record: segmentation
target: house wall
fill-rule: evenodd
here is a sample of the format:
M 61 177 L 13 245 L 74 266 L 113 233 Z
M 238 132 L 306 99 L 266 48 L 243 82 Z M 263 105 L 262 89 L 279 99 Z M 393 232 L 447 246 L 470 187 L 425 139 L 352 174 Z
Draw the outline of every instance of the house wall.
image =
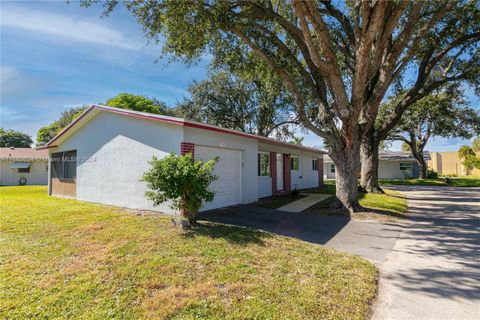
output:
M 13 169 L 9 167 L 15 162 L 23 162 L 19 160 L 13 161 L 4 160 L 0 162 L 0 185 L 10 185 L 12 186 L 19 185 L 18 181 L 21 177 L 25 177 L 27 180 L 27 185 L 47 185 L 48 181 L 47 164 L 47 160 L 39 161 L 33 161 L 30 167 L 30 173 L 19 173 L 17 169 Z
M 160 158 L 171 152 L 180 154 L 180 145 L 183 140 L 183 134 L 182 127 L 109 113 L 102 112 L 81 128 L 77 132 L 54 149 L 50 153 L 77 149 L 76 199 L 138 209 L 158 210 L 167 213 L 176 213 L 165 203 L 154 208 L 151 200 L 146 199 L 144 195 L 146 187 L 145 183 L 138 180 L 149 167 L 148 162 L 154 156 Z
M 415 170 L 413 161 L 382 161 L 382 159 L 379 163 L 379 179 L 404 179 L 405 175 L 400 170 L 400 163 L 403 163 L 408 162 L 412 163 L 412 174 L 414 174 Z M 418 169 L 417 172 L 418 174 Z
M 324 166 L 323 164 L 324 170 L 324 175 L 325 179 L 335 179 L 336 177 L 335 172 L 332 173 L 331 170 L 331 164 L 332 166 L 333 162 L 324 162 Z
M 299 157 L 299 171 L 290 171 L 291 175 L 291 189 L 301 189 L 318 187 L 319 183 L 318 179 L 319 175 L 317 170 L 312 170 L 312 159 L 323 159 L 323 154 L 318 154 L 311 152 L 299 150 L 295 148 L 259 143 L 258 145 L 259 151 L 281 153 L 288 154 Z M 262 197 L 268 193 L 267 188 L 267 182 L 265 177 L 259 177 L 259 190 L 265 190 L 265 192 L 259 192 L 259 197 Z M 269 179 L 271 189 L 271 178 L 266 177 Z M 270 194 L 264 196 L 271 195 L 271 190 L 270 189 Z
M 227 134 L 204 129 L 152 121 L 101 111 L 82 126 L 77 128 L 73 135 L 67 137 L 55 147 L 49 150 L 50 154 L 57 152 L 73 150 L 77 150 L 76 199 L 137 209 L 156 210 L 172 214 L 177 213 L 170 209 L 167 203 L 154 207 L 151 201 L 145 198 L 146 183 L 139 181 L 141 176 L 149 167 L 148 161 L 154 156 L 160 158 L 171 152 L 179 154 L 188 147 L 194 151 L 201 146 L 205 147 L 222 148 L 239 151 L 241 155 L 241 203 L 252 203 L 260 197 L 272 195 L 272 177 L 257 177 L 257 155 L 259 151 L 273 152 L 285 154 L 284 162 L 288 165 L 290 153 L 300 157 L 300 168 L 290 183 L 290 166 L 285 173 L 285 181 L 299 189 L 319 186 L 319 172 L 312 170 L 311 160 L 324 158 L 322 153 L 306 152 L 293 148 L 267 144 L 259 144 L 257 140 L 232 134 Z
M 264 176 L 262 177 L 258 177 L 258 198 L 262 198 L 271 196 L 272 194 L 272 179 L 273 178 Z
M 379 165 L 379 169 L 378 173 L 379 175 L 379 179 L 404 179 L 405 175 L 400 170 L 400 163 L 408 162 L 412 163 L 412 177 L 418 177 L 418 166 L 415 161 L 390 161 L 380 160 Z M 335 179 L 335 173 L 331 173 L 330 167 L 334 162 L 324 162 L 324 175 L 326 179 Z
M 223 148 L 232 149 L 241 151 L 241 178 L 242 182 L 241 186 L 242 198 L 242 203 L 248 203 L 256 201 L 258 199 L 258 195 L 257 164 L 257 152 L 258 148 L 257 141 L 253 139 L 230 134 L 225 134 L 197 128 L 188 127 L 184 127 L 184 141 L 190 143 L 200 146 Z
M 320 158 L 318 155 L 310 154 L 302 151 L 300 160 L 301 176 L 301 181 L 299 184 L 300 188 L 314 188 L 319 186 L 319 175 L 317 170 L 312 170 L 312 160 Z M 322 164 L 318 163 L 319 167 Z M 293 178 L 292 180 L 292 186 L 293 184 Z M 292 175 L 293 177 L 293 172 Z
M 427 163 L 428 167 L 436 172 L 441 175 L 456 175 L 461 176 L 466 175 L 467 172 L 462 164 L 462 162 L 458 156 L 458 152 L 454 151 L 449 152 L 430 152 L 431 159 Z M 475 169 L 470 173 L 473 175 L 480 175 L 480 169 Z

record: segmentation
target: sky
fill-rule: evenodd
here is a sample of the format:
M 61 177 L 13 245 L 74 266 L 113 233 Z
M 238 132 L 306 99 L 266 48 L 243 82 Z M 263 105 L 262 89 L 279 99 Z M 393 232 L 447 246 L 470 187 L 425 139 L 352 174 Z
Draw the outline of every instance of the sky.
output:
M 34 139 L 39 128 L 57 119 L 61 112 L 68 108 L 102 102 L 122 92 L 144 95 L 162 100 L 170 106 L 188 96 L 187 87 L 194 80 L 204 80 L 207 76 L 207 69 L 211 58 L 207 55 L 194 65 L 188 67 L 181 62 L 171 62 L 169 57 L 161 57 L 160 48 L 147 42 L 140 27 L 132 16 L 122 8 L 116 10 L 108 17 L 101 18 L 102 10 L 101 5 L 83 9 L 78 2 L 52 1 L 0 1 L 0 123 L 3 128 L 17 130 L 28 133 Z M 427 146 L 427 150 L 438 151 L 457 150 L 459 146 L 470 142 L 459 139 L 437 139 L 431 140 Z M 323 147 L 321 139 L 312 133 L 298 133 L 305 136 L 304 145 Z M 467 89 L 471 105 L 480 106 L 480 98 L 473 95 L 473 91 Z M 394 143 L 391 149 L 397 151 L 400 147 L 400 143 Z

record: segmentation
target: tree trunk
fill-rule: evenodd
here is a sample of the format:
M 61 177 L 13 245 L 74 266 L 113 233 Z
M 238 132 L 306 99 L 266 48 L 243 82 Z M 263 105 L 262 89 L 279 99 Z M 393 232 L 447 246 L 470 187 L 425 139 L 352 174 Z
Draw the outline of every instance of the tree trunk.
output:
M 423 152 L 422 151 L 419 155 L 419 157 L 417 160 L 419 167 L 419 178 L 422 179 L 426 179 L 427 177 L 427 165 L 425 160 L 423 156 Z
M 379 145 L 380 141 L 374 138 L 372 133 L 368 132 L 362 140 L 360 155 L 361 163 L 361 174 L 360 185 L 365 192 L 370 193 L 384 193 L 379 184 L 378 179 L 379 155 Z
M 344 207 L 351 213 L 363 211 L 363 209 L 360 205 L 357 198 L 358 196 L 358 178 L 360 171 L 360 162 L 359 147 L 352 150 L 345 149 L 341 150 L 332 150 L 331 155 L 336 167 L 336 196 Z
M 427 164 L 424 158 L 423 151 L 419 151 L 414 148 L 411 147 L 412 151 L 412 154 L 416 160 L 418 164 L 419 168 L 419 178 L 421 179 L 425 179 L 427 176 Z

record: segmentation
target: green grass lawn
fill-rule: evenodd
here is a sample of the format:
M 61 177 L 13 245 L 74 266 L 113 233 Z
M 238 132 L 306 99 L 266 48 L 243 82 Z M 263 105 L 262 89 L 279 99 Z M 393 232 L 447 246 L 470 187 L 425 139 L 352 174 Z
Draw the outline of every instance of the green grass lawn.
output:
M 377 271 L 372 264 L 361 258 L 293 239 L 226 225 L 205 223 L 191 231 L 185 233 L 173 226 L 168 217 L 154 214 L 137 215 L 123 209 L 46 196 L 46 187 L 1 187 L 0 192 L 0 319 L 75 318 L 80 319 L 166 319 L 368 319 L 376 290 Z
M 443 186 L 466 187 L 480 187 L 480 177 L 464 177 L 458 178 L 452 177 L 448 178 L 448 182 L 445 178 L 431 179 L 411 179 L 389 180 L 380 180 L 380 184 L 401 185 L 406 185 Z
M 359 202 L 365 209 L 371 209 L 371 213 L 358 215 L 358 217 L 373 219 L 384 219 L 385 217 L 404 218 L 407 210 L 407 203 L 405 197 L 399 192 L 391 190 L 384 190 L 386 194 L 359 194 Z M 333 215 L 344 214 L 344 213 L 332 211 L 329 207 L 336 199 L 336 197 L 331 197 L 306 210 L 306 212 L 311 213 L 327 215 Z M 305 192 L 316 193 L 335 194 L 335 181 L 327 180 L 322 188 L 309 189 Z

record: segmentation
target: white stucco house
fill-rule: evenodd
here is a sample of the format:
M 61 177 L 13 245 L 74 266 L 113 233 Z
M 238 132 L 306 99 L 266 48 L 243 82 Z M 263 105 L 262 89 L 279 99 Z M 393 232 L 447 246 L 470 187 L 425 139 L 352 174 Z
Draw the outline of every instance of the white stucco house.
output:
M 289 192 L 293 189 L 317 187 L 323 183 L 323 157 L 325 152 L 317 149 L 283 142 L 272 139 L 178 118 L 114 108 L 105 106 L 93 105 L 45 146 L 49 151 L 49 195 L 70 197 L 82 200 L 131 208 L 157 210 L 167 213 L 174 213 L 166 204 L 156 207 L 144 195 L 146 187 L 139 179 L 149 167 L 148 161 L 154 156 L 162 157 L 171 152 L 178 154 L 192 152 L 195 160 L 208 160 L 220 156 L 214 172 L 219 178 L 210 186 L 216 193 L 215 200 L 205 205 L 201 210 L 205 210 L 240 204 L 251 203 L 263 197 Z
M 48 151 L 29 148 L 0 148 L 0 185 L 4 186 L 25 185 L 47 185 L 48 181 Z
M 419 167 L 417 162 L 410 152 L 379 152 L 379 179 L 404 179 L 407 177 L 414 178 L 418 178 L 419 174 Z M 325 155 L 324 164 L 324 179 L 335 179 L 336 168 L 331 158 Z M 427 151 L 424 155 L 426 161 L 431 160 Z

